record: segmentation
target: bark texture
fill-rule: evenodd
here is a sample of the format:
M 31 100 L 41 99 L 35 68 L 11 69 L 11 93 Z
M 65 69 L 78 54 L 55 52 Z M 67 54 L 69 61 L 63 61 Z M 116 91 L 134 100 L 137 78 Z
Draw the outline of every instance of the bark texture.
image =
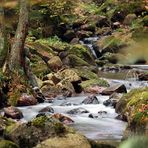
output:
M 4 21 L 4 12 L 3 5 L 0 5 L 0 68 L 2 68 L 5 62 L 5 61 L 7 54 L 8 50 L 7 41 L 7 37 L 4 25 L 5 24 Z
M 10 71 L 18 71 L 18 69 L 25 67 L 25 52 L 24 45 L 28 29 L 28 0 L 20 0 L 20 7 L 19 20 L 17 29 L 12 47 L 10 54 L 9 63 L 9 67 Z

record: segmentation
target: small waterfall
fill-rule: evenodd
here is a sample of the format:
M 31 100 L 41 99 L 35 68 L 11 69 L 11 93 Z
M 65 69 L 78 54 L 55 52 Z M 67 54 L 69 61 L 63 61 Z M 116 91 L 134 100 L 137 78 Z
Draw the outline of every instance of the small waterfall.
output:
M 90 37 L 88 38 L 84 38 L 83 41 L 80 41 L 81 44 L 84 45 L 89 48 L 95 58 L 97 58 L 97 55 L 93 47 L 93 43 L 97 41 L 99 38 L 100 37 Z

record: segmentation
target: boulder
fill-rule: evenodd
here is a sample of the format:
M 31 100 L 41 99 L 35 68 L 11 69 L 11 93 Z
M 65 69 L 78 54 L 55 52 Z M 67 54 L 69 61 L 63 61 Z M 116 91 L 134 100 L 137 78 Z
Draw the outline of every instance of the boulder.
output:
M 126 136 L 128 136 L 132 133 L 136 133 L 138 135 L 143 135 L 147 133 L 147 125 L 148 121 L 147 116 L 148 104 L 148 100 L 146 96 L 148 95 L 148 88 L 146 87 L 144 88 L 135 89 L 129 92 L 121 98 L 118 102 L 116 106 L 116 112 L 121 115 L 117 117 L 119 118 L 117 119 L 121 119 L 127 121 L 128 121 L 128 132 L 130 134 Z
M 82 104 L 99 104 L 99 102 L 96 96 L 92 95 L 89 96 L 82 101 Z
M 124 25 L 131 25 L 136 18 L 137 18 L 136 14 L 128 14 L 125 18 L 123 22 Z
M 54 109 L 52 107 L 48 106 L 44 108 L 39 111 L 39 113 L 47 113 L 45 112 L 50 113 L 54 113 Z
M 120 28 L 121 24 L 120 22 L 114 22 L 112 25 L 112 29 L 116 29 Z
M 104 90 L 103 90 L 101 94 L 104 95 L 110 95 L 116 92 L 117 93 L 127 93 L 127 91 L 125 85 L 121 84 L 117 84 L 113 85 L 109 87 Z
M 114 93 L 109 97 L 110 98 L 102 103 L 106 106 L 113 106 L 115 109 L 116 105 L 122 96 L 122 94 Z
M 97 21 L 96 26 L 99 27 L 109 27 L 110 25 L 110 23 L 106 16 L 100 16 Z
M 141 81 L 148 81 L 148 73 L 141 73 L 138 75 L 138 79 Z
M 23 118 L 23 114 L 22 113 L 18 108 L 11 106 L 10 107 L 4 108 L 4 116 L 8 118 L 16 119 L 20 119 Z
M 82 30 L 94 32 L 95 30 L 95 25 L 93 24 L 85 24 L 81 26 L 80 29 Z
M 0 137 L 2 137 L 5 130 L 8 126 L 12 126 L 16 124 L 17 123 L 13 120 L 12 119 L 1 116 L 0 117 Z
M 53 71 L 57 71 L 62 68 L 63 63 L 62 63 L 61 59 L 57 56 L 53 56 L 48 62 L 48 64 L 49 68 Z
M 46 116 L 42 116 L 35 118 L 28 123 L 18 124 L 15 128 L 11 127 L 6 128 L 5 132 L 4 133 L 4 137 L 8 137 L 6 138 L 14 142 L 19 145 L 20 148 L 30 148 L 35 146 L 40 142 L 45 140 L 49 138 L 52 138 L 57 136 L 64 135 L 68 132 L 68 126 L 66 130 L 66 128 L 63 124 L 59 122 L 54 119 L 50 118 Z
M 91 86 L 84 89 L 85 92 L 93 94 L 97 94 L 102 93 L 102 91 L 106 88 L 104 87 L 100 87 L 96 85 L 92 86 Z
M 62 114 L 58 113 L 54 114 L 53 113 L 52 117 L 59 120 L 61 122 L 65 124 L 70 124 L 75 122 L 70 118 Z
M 78 105 L 78 104 L 73 103 L 69 102 L 65 102 L 60 105 L 61 106 L 67 106 Z
M 66 112 L 69 114 L 76 114 L 89 113 L 89 111 L 84 108 L 80 107 L 78 108 L 76 108 Z
M 70 43 L 71 44 L 79 44 L 79 38 L 73 38 Z
M 74 148 L 91 148 L 91 146 L 88 141 L 84 136 L 77 134 L 69 133 L 71 134 L 66 134 L 65 136 L 57 137 L 48 139 L 37 145 L 35 148 L 53 148 L 51 147 L 56 148 L 71 148 L 69 147 Z
M 94 114 L 92 114 L 92 113 L 87 116 L 90 118 L 98 118 L 98 115 Z
M 17 106 L 25 106 L 36 105 L 37 103 L 37 99 L 35 97 L 24 93 L 25 94 L 21 94 L 23 95 L 18 99 L 17 104 Z
M 76 35 L 74 31 L 72 30 L 67 30 L 65 34 L 64 32 L 64 39 L 69 42 L 74 38 L 76 37 Z
M 80 30 L 82 31 L 77 31 L 77 33 L 76 34 L 79 39 L 82 39 L 87 38 L 91 36 L 92 36 L 93 33 L 89 31 L 88 31 Z

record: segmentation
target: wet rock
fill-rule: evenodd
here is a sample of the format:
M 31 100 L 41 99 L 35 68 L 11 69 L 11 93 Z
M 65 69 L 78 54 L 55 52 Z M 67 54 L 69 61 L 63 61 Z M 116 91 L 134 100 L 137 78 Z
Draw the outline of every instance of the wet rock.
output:
M 82 30 L 94 32 L 95 30 L 95 25 L 91 24 L 85 24 L 81 26 L 80 29 Z
M 89 114 L 88 117 L 91 118 L 98 118 L 98 115 L 93 114 Z
M 81 39 L 87 38 L 91 36 L 92 36 L 93 33 L 89 31 L 88 31 L 80 30 L 82 31 L 77 31 L 77 33 L 76 33 L 78 38 Z
M 10 107 L 4 108 L 4 116 L 8 118 L 16 119 L 20 119 L 23 118 L 23 114 L 22 113 L 18 108 L 11 106 Z
M 45 97 L 41 91 L 38 87 L 34 87 L 36 88 L 33 88 L 35 95 L 34 94 L 35 97 L 38 102 L 39 103 L 43 103 L 45 101 Z
M 100 16 L 97 21 L 96 26 L 99 27 L 109 27 L 110 26 L 110 22 L 108 20 L 106 16 Z
M 58 56 L 53 56 L 48 62 L 49 68 L 53 71 L 57 71 L 61 68 L 63 64 L 61 60 Z
M 128 122 L 127 116 L 123 115 L 119 114 L 121 115 L 116 116 L 116 119 L 121 120 L 127 122 Z
M 76 114 L 89 113 L 89 111 L 84 108 L 80 107 L 78 108 L 76 108 L 66 112 L 69 114 Z
M 98 113 L 99 115 L 106 114 L 107 114 L 107 111 L 99 111 Z
M 44 108 L 39 111 L 39 113 L 46 113 L 44 112 L 54 113 L 54 109 L 52 107 L 48 106 Z
M 99 104 L 99 102 L 96 96 L 92 95 L 90 96 L 89 96 L 82 101 L 82 104 Z
M 122 96 L 122 94 L 114 93 L 109 97 L 110 98 L 102 103 L 106 106 L 113 106 L 115 109 L 116 105 Z
M 37 103 L 37 99 L 34 99 L 36 98 L 32 96 L 27 94 L 22 94 L 22 95 L 18 100 L 17 105 L 20 106 L 25 106 L 36 105 Z
M 148 73 L 142 73 L 138 75 L 138 79 L 141 81 L 148 81 Z
M 55 114 L 51 116 L 56 119 L 57 119 L 61 122 L 65 124 L 70 124 L 75 122 L 70 118 L 62 114 L 58 113 Z
M 64 35 L 64 39 L 69 42 L 74 38 L 76 37 L 76 35 L 74 31 L 72 30 L 67 30 L 65 34 Z
M 73 38 L 70 43 L 71 44 L 79 44 L 79 38 Z
M 127 93 L 127 91 L 125 85 L 121 84 L 118 84 L 111 86 L 102 91 L 102 93 L 100 94 L 105 95 L 110 95 L 114 93 L 114 92 L 119 93 Z
M 67 106 L 78 105 L 78 104 L 73 103 L 69 102 L 65 102 L 60 105 L 61 106 Z
M 114 22 L 112 25 L 112 29 L 116 29 L 120 28 L 121 24 L 120 22 Z
M 123 22 L 125 17 L 127 13 L 126 11 L 115 11 L 115 12 L 112 16 L 111 21 L 115 22 L 119 21 L 117 22 Z

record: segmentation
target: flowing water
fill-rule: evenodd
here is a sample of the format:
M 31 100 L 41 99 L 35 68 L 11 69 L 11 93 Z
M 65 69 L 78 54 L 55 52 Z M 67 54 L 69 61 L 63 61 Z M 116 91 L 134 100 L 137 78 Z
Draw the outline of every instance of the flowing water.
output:
M 124 131 L 126 127 L 126 123 L 122 121 L 115 119 L 117 115 L 114 108 L 109 106 L 107 107 L 103 105 L 103 102 L 109 98 L 109 96 L 107 96 L 97 95 L 97 98 L 100 103 L 98 104 L 91 104 L 85 105 L 80 103 L 88 96 L 83 96 L 73 97 L 62 99 L 55 98 L 55 99 L 53 103 L 44 103 L 33 106 L 23 107 L 18 108 L 21 109 L 23 113 L 24 117 L 23 121 L 24 120 L 28 121 L 35 117 L 41 109 L 46 108 L 44 107 L 50 106 L 54 108 L 55 113 L 61 113 L 69 117 L 74 120 L 74 123 L 70 125 L 90 139 L 100 140 L 113 140 L 118 141 L 122 138 L 123 134 L 123 130 Z M 108 79 L 108 80 L 111 85 L 117 83 L 124 84 L 127 88 L 129 90 L 132 88 L 138 88 L 146 86 L 148 86 L 148 82 L 128 81 L 130 80 L 124 81 L 126 80 L 114 80 Z M 67 114 L 67 111 L 80 107 L 81 107 L 89 111 L 89 113 L 87 113 L 72 115 Z M 99 118 L 90 118 L 87 116 L 91 113 L 99 116 L 97 117 Z M 105 111 L 108 113 L 106 114 L 98 114 L 99 111 Z M 72 104 L 69 106 L 63 106 L 63 104 L 67 104 L 68 103 Z
M 97 95 L 97 98 L 100 103 L 98 104 L 91 104 L 85 105 L 81 103 L 87 96 L 81 96 L 73 97 L 62 99 L 55 98 L 53 103 L 43 103 L 33 106 L 23 107 L 19 107 L 23 113 L 24 117 L 24 119 L 22 120 L 28 121 L 35 117 L 41 109 L 45 108 L 45 107 L 49 106 L 53 107 L 55 113 L 61 113 L 69 117 L 74 120 L 74 123 L 70 125 L 90 139 L 101 140 L 107 140 L 120 141 L 123 135 L 123 131 L 125 130 L 127 123 L 124 122 L 116 119 L 115 118 L 117 115 L 114 108 L 110 106 L 107 107 L 103 105 L 103 102 L 109 98 L 109 96 L 107 96 Z M 137 81 L 134 79 L 130 79 L 122 80 L 117 78 L 119 77 L 116 77 L 117 73 L 113 73 L 115 74 L 112 74 L 112 77 L 108 77 L 107 81 L 111 84 L 110 85 L 118 83 L 123 84 L 125 85 L 128 91 L 134 88 L 138 88 L 146 86 L 148 86 L 148 82 L 143 81 L 141 82 Z M 87 45 L 90 49 L 95 57 L 97 57 L 96 54 L 93 49 L 92 44 L 94 42 L 99 38 L 95 37 L 93 38 L 87 38 L 83 43 L 81 40 L 81 43 Z M 89 113 L 85 113 L 73 115 L 66 114 L 68 113 L 66 112 L 72 109 L 79 108 L 77 107 L 81 107 L 89 111 Z M 90 113 L 99 115 L 98 116 L 98 118 L 89 118 L 88 116 Z M 98 114 L 99 111 L 104 111 L 108 113 L 102 114 Z M 63 106 L 63 104 L 68 104 L 69 103 L 72 105 L 68 106 Z M 87 44 L 84 43 L 87 41 Z

